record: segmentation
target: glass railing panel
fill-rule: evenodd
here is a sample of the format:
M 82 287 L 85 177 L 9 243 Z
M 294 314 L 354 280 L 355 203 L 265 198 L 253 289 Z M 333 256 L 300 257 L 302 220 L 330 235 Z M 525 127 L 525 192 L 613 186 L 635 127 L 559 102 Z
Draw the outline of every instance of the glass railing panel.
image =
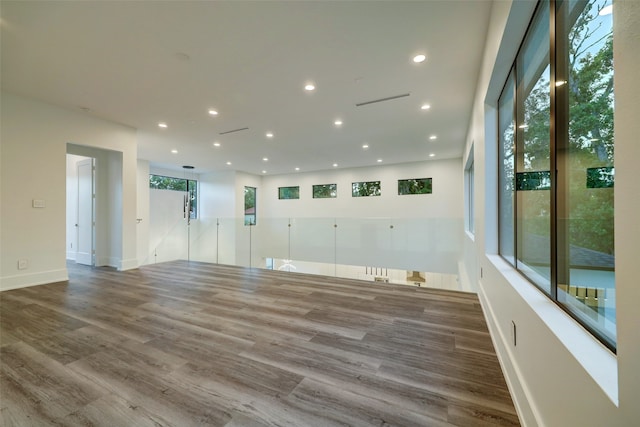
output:
M 286 259 L 290 259 L 290 229 L 289 224 L 292 224 L 288 218 L 261 218 L 259 226 L 254 229 L 255 234 L 255 238 L 253 242 L 254 246 L 254 252 L 259 259 L 260 263 L 260 268 L 264 266 L 262 261 L 268 257 Z
M 356 265 L 383 266 L 388 260 L 390 248 L 389 246 L 390 236 L 390 220 L 387 218 L 338 218 L 337 221 L 337 264 Z
M 335 238 L 336 234 L 335 221 L 333 218 L 291 218 L 290 252 L 287 257 L 297 260 L 333 264 L 335 261 Z
M 215 263 L 217 255 L 216 241 L 217 233 L 217 218 L 209 217 L 200 217 L 196 220 L 192 220 L 190 227 L 190 237 L 189 241 L 190 245 L 190 260 L 204 262 Z
M 186 260 L 188 257 L 188 230 L 186 220 L 180 218 L 171 222 L 167 221 L 161 224 L 157 224 L 150 232 L 150 250 L 147 259 L 147 263 L 154 263 L 171 261 L 176 260 Z
M 463 224 L 461 219 L 427 218 L 406 218 L 394 220 L 391 242 L 391 250 L 393 254 L 390 258 L 389 267 L 448 274 L 458 274 L 458 265 L 461 255 Z

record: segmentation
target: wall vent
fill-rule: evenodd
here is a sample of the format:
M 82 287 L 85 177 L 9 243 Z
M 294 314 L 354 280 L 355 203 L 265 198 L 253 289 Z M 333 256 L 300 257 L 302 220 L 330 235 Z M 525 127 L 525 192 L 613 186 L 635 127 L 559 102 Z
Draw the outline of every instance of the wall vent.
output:
M 358 107 L 375 103 L 383 102 L 392 100 L 404 97 L 406 97 L 410 96 L 410 93 L 405 93 L 407 94 L 403 94 L 372 100 L 358 103 L 354 104 Z
M 250 129 L 248 128 L 250 127 L 243 127 L 245 128 L 240 128 L 223 132 L 220 132 L 219 135 L 223 135 L 227 134 L 241 131 Z

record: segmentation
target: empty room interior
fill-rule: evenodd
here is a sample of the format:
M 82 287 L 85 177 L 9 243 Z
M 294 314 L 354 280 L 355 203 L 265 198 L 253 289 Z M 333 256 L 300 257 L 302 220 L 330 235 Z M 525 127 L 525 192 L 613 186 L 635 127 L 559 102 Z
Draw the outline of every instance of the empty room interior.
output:
M 640 128 L 640 2 L 634 0 L 216 1 L 1 1 L 0 8 L 1 50 L 0 169 L 0 424 L 4 426 L 471 426 L 628 427 L 640 425 L 640 285 L 637 164 Z

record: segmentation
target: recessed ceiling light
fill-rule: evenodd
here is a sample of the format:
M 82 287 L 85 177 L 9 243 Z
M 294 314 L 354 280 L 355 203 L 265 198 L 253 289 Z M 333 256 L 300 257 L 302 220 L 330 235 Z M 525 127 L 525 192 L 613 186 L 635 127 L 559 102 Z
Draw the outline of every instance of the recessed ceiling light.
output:
M 295 167 L 295 170 L 298 171 L 301 169 L 299 167 Z
M 427 110 L 431 108 L 432 107 L 428 104 L 423 104 L 421 107 L 422 110 Z
M 435 155 L 436 154 L 433 153 L 429 154 L 429 157 L 435 157 Z
M 173 149 L 172 148 L 171 153 L 176 154 L 179 152 L 177 151 L 179 150 Z
M 424 54 L 420 54 L 415 56 L 414 55 L 413 62 L 418 63 L 424 62 L 426 60 L 426 56 Z
M 432 135 L 428 138 L 431 140 L 436 140 L 437 138 L 437 136 L 436 135 Z
M 233 163 L 229 161 L 226 162 L 227 165 L 231 165 Z
M 162 128 L 167 128 L 167 124 L 163 122 L 159 122 L 161 123 L 158 123 L 158 126 Z
M 271 138 L 275 135 L 271 132 L 267 132 L 266 135 L 267 138 Z
M 334 124 L 337 126 L 341 126 L 343 124 L 342 120 L 338 119 L 334 121 Z
M 213 145 L 215 147 L 219 147 L 222 145 L 218 142 L 214 142 Z
M 369 146 L 368 144 L 364 144 L 363 143 L 362 148 L 366 150 L 367 148 L 368 150 Z
M 384 160 L 381 159 L 377 159 L 377 162 L 380 163 Z
M 209 114 L 213 116 L 217 116 L 218 114 L 219 113 L 215 110 L 211 109 L 208 112 Z
M 311 91 L 315 90 L 315 85 L 310 83 L 308 84 L 306 84 L 304 88 L 306 89 L 304 90 Z
M 604 16 L 612 14 L 613 8 L 613 7 L 611 4 L 604 7 L 604 8 L 599 11 L 599 15 L 602 16 Z
M 335 163 L 334 162 L 333 167 L 338 167 L 338 165 L 339 164 Z
M 262 173 L 265 174 L 268 172 L 265 170 L 263 170 Z
M 264 157 L 262 160 L 266 162 L 269 160 L 267 157 Z

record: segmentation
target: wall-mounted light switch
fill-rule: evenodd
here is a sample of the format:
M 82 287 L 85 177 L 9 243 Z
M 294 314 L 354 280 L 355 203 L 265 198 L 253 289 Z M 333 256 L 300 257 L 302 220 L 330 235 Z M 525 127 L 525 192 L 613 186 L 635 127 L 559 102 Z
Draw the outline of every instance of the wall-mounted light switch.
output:
M 46 205 L 45 200 L 39 199 L 33 199 L 32 202 L 32 207 L 35 208 L 45 208 Z
M 24 270 L 28 268 L 28 260 L 26 259 L 19 259 L 18 262 L 18 269 L 20 270 Z

